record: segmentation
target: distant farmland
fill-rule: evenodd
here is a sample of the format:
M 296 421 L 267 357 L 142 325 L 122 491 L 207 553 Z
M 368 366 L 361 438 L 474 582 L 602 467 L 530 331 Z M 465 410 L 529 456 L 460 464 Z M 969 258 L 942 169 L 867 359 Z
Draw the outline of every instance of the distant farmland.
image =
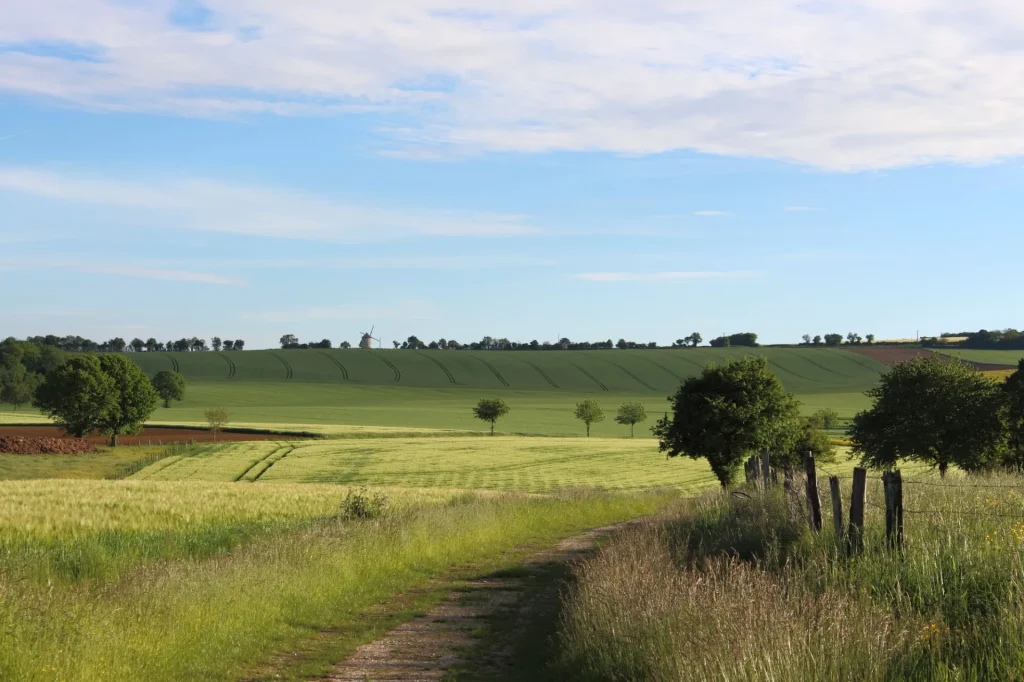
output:
M 149 374 L 168 369 L 180 371 L 189 382 L 293 382 L 429 388 L 467 388 L 494 391 L 561 391 L 592 394 L 668 395 L 684 378 L 697 374 L 705 365 L 753 354 L 766 356 L 773 370 L 791 392 L 801 394 L 862 392 L 874 384 L 886 366 L 872 359 L 838 349 L 751 348 L 724 349 L 561 351 L 532 352 L 514 351 L 308 350 L 181 353 L 137 353 L 129 355 Z

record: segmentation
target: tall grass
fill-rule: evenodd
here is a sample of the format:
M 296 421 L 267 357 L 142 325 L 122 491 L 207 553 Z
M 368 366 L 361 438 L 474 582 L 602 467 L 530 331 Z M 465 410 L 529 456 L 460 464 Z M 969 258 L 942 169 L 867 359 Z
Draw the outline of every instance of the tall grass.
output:
M 907 543 L 902 555 L 886 550 L 878 485 L 871 487 L 865 553 L 847 557 L 828 527 L 820 535 L 809 532 L 802 505 L 778 491 L 751 499 L 717 494 L 686 503 L 675 514 L 626 534 L 580 570 L 580 580 L 567 599 L 561 635 L 565 664 L 581 672 L 582 680 L 999 680 L 1020 679 L 1024 671 L 1024 481 L 1007 476 L 965 481 L 909 481 L 905 487 L 907 513 Z
M 390 597 L 426 585 L 458 565 L 489 560 L 530 542 L 547 542 L 583 529 L 655 511 L 667 498 L 654 495 L 578 495 L 554 497 L 451 495 L 448 504 L 408 505 L 377 520 L 345 521 L 339 514 L 320 518 L 304 527 L 238 546 L 226 554 L 139 563 L 112 578 L 56 584 L 14 578 L 0 570 L 0 679 L 90 682 L 145 679 L 150 682 L 178 680 L 236 680 L 251 666 L 264 662 L 320 631 L 348 626 Z

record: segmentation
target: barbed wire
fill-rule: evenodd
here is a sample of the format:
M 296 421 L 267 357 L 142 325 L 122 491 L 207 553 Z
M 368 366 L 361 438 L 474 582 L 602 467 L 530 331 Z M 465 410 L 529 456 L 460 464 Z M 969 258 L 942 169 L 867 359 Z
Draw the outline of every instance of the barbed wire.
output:
M 940 515 L 967 516 L 978 517 L 1007 518 L 1019 520 L 1024 520 L 1024 509 L 1019 513 L 1011 514 L 984 512 L 978 512 L 963 510 L 935 509 L 927 509 L 917 510 L 904 508 L 903 513 L 923 515 L 929 514 Z
M 982 484 L 966 484 L 957 482 L 953 483 L 924 481 L 916 479 L 903 479 L 903 484 L 922 485 L 936 487 L 951 487 L 968 488 L 991 489 L 1007 489 L 1016 490 L 1024 492 L 1024 482 L 1020 485 Z

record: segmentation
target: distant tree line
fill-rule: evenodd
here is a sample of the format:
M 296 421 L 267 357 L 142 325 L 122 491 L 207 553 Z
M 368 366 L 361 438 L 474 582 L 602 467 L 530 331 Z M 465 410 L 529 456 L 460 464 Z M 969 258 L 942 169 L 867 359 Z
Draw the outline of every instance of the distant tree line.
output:
M 78 336 L 63 336 L 48 335 L 29 337 L 26 341 L 40 346 L 54 348 L 73 353 L 84 352 L 193 352 L 243 350 L 246 342 L 242 339 L 232 340 L 223 340 L 218 337 L 213 337 L 208 345 L 205 339 L 194 337 L 180 339 L 176 341 L 161 342 L 154 338 L 145 339 L 135 338 L 128 342 L 119 336 L 101 343 Z
M 746 347 L 758 347 L 758 334 L 749 332 L 717 337 L 709 342 L 711 346 L 717 348 L 737 346 Z
M 67 356 L 66 352 L 54 346 L 49 346 L 33 341 L 19 341 L 12 337 L 0 342 L 0 403 L 12 404 L 17 411 L 21 406 L 31 403 L 36 391 L 46 375 L 62 364 Z
M 976 332 L 944 333 L 938 339 L 932 338 L 922 339 L 922 344 L 927 346 L 956 347 L 975 349 L 1010 350 L 1017 350 L 1024 349 L 1024 333 L 1013 328 L 1008 328 L 1001 330 L 987 330 L 983 329 Z M 945 339 L 963 337 L 963 341 L 950 342 Z
M 282 349 L 329 349 L 333 348 L 332 342 L 328 339 L 324 339 L 318 342 L 301 343 L 295 335 L 287 334 L 280 338 L 280 345 Z M 351 348 L 351 343 L 344 341 L 338 347 L 344 349 Z
M 868 334 L 862 337 L 859 333 L 853 332 L 849 332 L 844 339 L 844 335 L 837 333 L 812 336 L 808 334 L 803 335 L 801 345 L 834 347 L 842 345 L 845 343 L 851 345 L 858 345 L 865 343 L 869 345 L 874 344 L 876 338 L 874 334 Z

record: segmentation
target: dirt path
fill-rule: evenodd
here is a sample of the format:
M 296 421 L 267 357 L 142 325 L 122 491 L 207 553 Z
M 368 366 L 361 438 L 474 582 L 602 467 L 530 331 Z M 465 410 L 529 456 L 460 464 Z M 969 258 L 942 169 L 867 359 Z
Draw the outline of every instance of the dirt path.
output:
M 496 671 L 508 665 L 512 652 L 501 646 L 482 655 L 473 649 L 481 642 L 480 637 L 494 620 L 513 613 L 526 602 L 537 597 L 536 577 L 555 574 L 564 574 L 568 566 L 592 553 L 600 539 L 628 525 L 619 524 L 593 530 L 563 541 L 554 547 L 531 555 L 518 569 L 473 579 L 425 614 L 395 628 L 378 640 L 360 647 L 350 658 L 336 666 L 321 682 L 429 682 L 454 680 L 456 672 L 465 668 L 472 658 L 478 673 L 481 664 Z

